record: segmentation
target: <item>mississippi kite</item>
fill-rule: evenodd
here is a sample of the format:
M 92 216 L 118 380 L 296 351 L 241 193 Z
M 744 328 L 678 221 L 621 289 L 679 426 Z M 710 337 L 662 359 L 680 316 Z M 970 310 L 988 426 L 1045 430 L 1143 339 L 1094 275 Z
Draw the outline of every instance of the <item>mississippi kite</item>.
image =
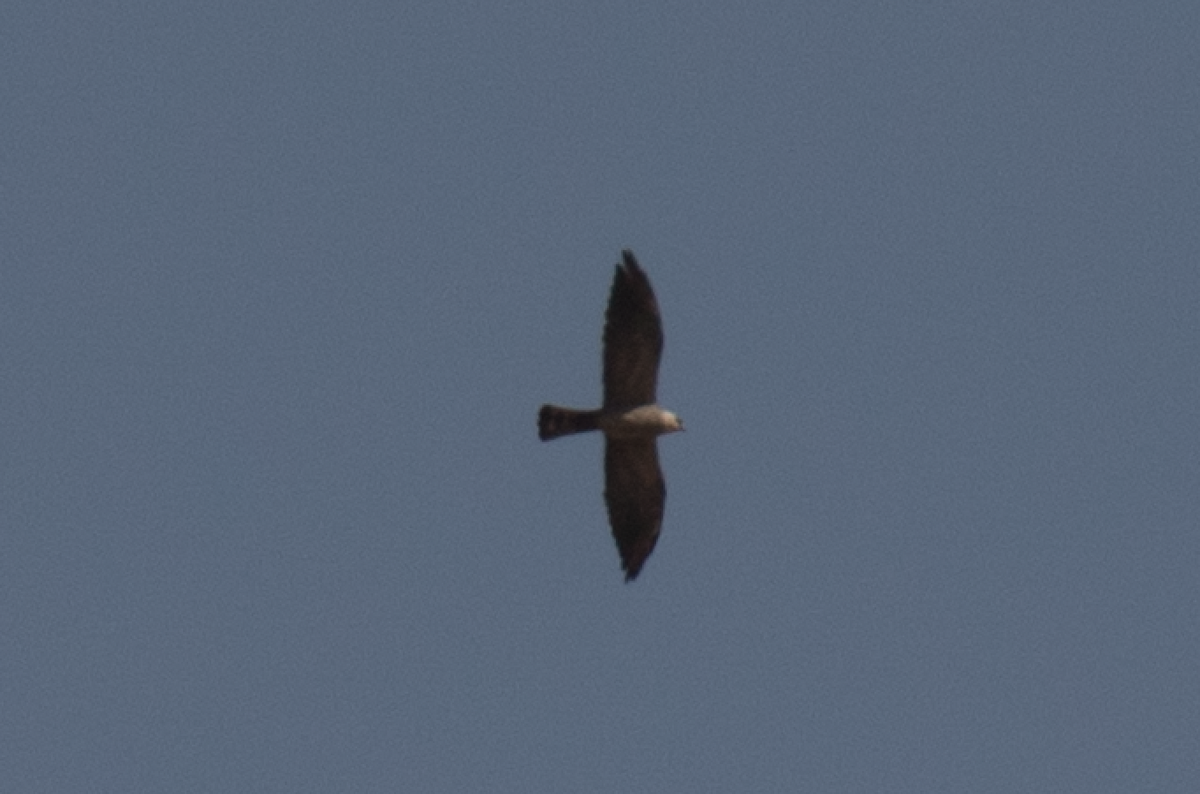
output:
M 607 310 L 603 341 L 603 406 L 597 410 L 579 410 L 549 405 L 541 406 L 538 419 L 539 438 L 544 441 L 571 434 L 599 430 L 605 434 L 605 497 L 609 519 L 628 582 L 635 579 L 657 543 L 664 515 L 665 483 L 658 459 L 656 437 L 684 429 L 676 415 L 659 407 L 656 402 L 657 374 L 664 342 L 659 311 L 650 282 L 629 249 L 622 252 L 623 263 L 617 265 Z

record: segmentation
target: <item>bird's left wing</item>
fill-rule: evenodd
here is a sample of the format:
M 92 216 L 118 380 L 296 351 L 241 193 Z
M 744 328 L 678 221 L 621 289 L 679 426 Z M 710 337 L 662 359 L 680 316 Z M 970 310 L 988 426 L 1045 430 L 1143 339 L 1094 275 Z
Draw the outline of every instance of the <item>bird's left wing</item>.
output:
M 606 440 L 605 459 L 605 498 L 612 531 L 618 547 L 627 582 L 636 578 L 646 560 L 653 550 L 660 534 L 665 508 L 665 483 L 658 459 L 656 442 L 652 439 L 618 440 Z

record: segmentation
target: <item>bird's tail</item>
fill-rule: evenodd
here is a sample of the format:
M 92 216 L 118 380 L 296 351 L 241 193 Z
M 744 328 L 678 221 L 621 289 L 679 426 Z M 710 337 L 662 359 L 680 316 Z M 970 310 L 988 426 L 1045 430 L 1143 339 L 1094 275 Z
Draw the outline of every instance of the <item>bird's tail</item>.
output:
M 551 440 L 566 435 L 595 430 L 599 427 L 598 422 L 600 414 L 599 410 L 585 411 L 544 404 L 540 409 L 538 417 L 539 438 L 544 441 Z

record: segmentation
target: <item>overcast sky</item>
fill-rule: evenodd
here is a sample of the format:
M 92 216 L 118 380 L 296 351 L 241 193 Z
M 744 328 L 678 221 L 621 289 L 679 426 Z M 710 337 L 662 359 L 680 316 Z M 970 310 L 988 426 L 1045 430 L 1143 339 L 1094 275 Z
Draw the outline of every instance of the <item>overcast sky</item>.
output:
M 16 792 L 1194 792 L 1200 775 L 1200 10 L 1194 2 L 203 3 L 17 2 L 0 17 L 0 789 Z M 657 289 L 667 339 L 658 395 L 689 427 L 659 442 L 669 491 L 663 536 L 637 582 L 625 585 L 605 517 L 598 436 L 539 443 L 534 419 L 542 401 L 587 407 L 599 401 L 601 318 L 620 248 L 635 250 Z

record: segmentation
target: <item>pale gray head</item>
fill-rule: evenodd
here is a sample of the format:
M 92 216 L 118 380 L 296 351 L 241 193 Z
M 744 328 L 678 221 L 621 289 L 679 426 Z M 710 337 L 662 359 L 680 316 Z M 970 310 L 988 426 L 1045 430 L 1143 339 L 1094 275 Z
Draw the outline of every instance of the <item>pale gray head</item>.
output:
M 668 433 L 682 431 L 685 429 L 682 422 L 675 413 L 668 411 L 664 411 L 662 418 L 664 432 Z

